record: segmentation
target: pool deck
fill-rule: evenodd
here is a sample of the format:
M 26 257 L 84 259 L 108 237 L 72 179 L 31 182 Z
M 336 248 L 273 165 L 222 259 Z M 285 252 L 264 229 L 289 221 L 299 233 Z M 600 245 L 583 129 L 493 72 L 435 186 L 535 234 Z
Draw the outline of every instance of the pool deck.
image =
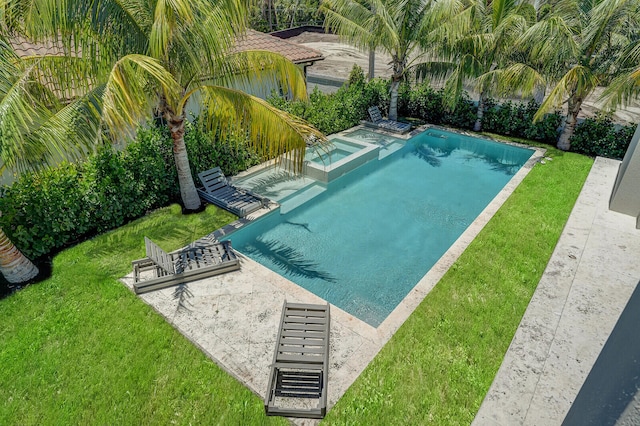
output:
M 595 164 L 505 359 L 474 423 L 483 424 L 560 424 L 640 276 L 637 254 L 640 250 L 640 231 L 635 230 L 635 219 L 607 211 L 606 207 L 619 162 L 599 159 Z M 241 270 L 175 287 L 144 294 L 140 297 L 218 364 L 262 398 L 265 394 L 283 300 L 310 303 L 325 303 L 322 299 L 246 257 L 242 257 Z M 375 328 L 332 305 L 328 402 L 332 407 L 485 225 L 532 167 L 545 167 L 538 162 L 544 153 L 538 152 L 532 158 L 382 324 Z M 295 424 L 315 424 L 315 421 L 297 419 Z M 130 274 L 122 280 L 131 288 L 132 279 Z M 633 254 L 637 255 L 632 262 L 629 258 Z
M 490 389 L 472 425 L 558 425 L 562 424 L 640 279 L 640 230 L 635 228 L 636 218 L 608 210 L 608 204 L 620 162 L 597 157 L 554 251 Z M 604 405 L 619 404 L 621 395 L 617 388 L 616 401 L 606 401 Z M 587 424 L 601 424 L 591 416 Z M 637 416 L 632 422 L 623 424 L 638 424 Z

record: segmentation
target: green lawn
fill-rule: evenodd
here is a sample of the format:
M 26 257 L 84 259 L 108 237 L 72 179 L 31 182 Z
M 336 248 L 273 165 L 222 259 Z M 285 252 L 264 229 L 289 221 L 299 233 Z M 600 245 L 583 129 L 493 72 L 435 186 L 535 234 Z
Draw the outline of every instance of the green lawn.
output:
M 145 256 L 143 236 L 148 236 L 168 250 L 176 249 L 234 220 L 234 216 L 210 206 L 202 214 L 183 216 L 178 206 L 172 206 L 104 235 L 67 250 L 55 257 L 52 278 L 0 300 L 0 425 L 141 424 L 287 424 L 281 418 L 265 418 L 261 400 L 220 368 L 117 280 L 131 271 L 131 260 Z
M 144 256 L 143 236 L 149 236 L 167 250 L 175 249 L 233 220 L 232 216 L 212 207 L 198 215 L 181 216 L 179 207 L 173 206 L 60 253 L 54 260 L 52 277 L 0 301 L 0 424 L 287 424 L 283 419 L 264 417 L 261 399 L 232 379 L 117 280 L 130 271 L 130 260 Z M 591 158 L 549 150 L 555 161 L 536 166 L 493 219 L 329 414 L 324 422 L 332 424 L 469 424 L 492 380 L 551 253 L 591 165 Z

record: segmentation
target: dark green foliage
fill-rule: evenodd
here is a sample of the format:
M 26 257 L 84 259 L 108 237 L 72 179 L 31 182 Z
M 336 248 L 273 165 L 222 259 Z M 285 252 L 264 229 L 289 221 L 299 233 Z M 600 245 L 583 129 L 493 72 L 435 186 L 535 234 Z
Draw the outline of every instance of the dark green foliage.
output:
M 197 173 L 219 166 L 224 174 L 228 176 L 234 175 L 260 162 L 259 156 L 249 149 L 245 135 L 225 135 L 223 138 L 219 133 L 215 135 L 203 129 L 196 120 L 193 124 L 189 123 L 186 125 L 185 142 L 189 155 L 190 165 L 195 182 L 198 184 Z
M 519 103 L 514 103 L 509 100 L 499 105 L 494 99 L 488 99 L 485 104 L 485 110 L 483 118 L 483 130 L 489 132 L 539 141 L 550 144 L 555 144 L 557 137 L 557 130 L 561 122 L 562 118 L 558 112 L 551 114 L 547 114 L 540 122 L 533 122 L 533 118 L 540 105 L 531 99 L 527 104 Z
M 136 140 L 128 144 L 124 150 L 118 151 L 110 146 L 103 147 L 83 164 L 65 163 L 57 167 L 35 173 L 25 173 L 13 184 L 2 189 L 0 226 L 19 249 L 27 256 L 34 259 L 103 231 L 117 227 L 152 210 L 179 199 L 179 188 L 173 155 L 173 144 L 165 126 L 139 129 Z M 197 125 L 188 124 L 185 139 L 195 179 L 199 172 L 219 165 L 227 176 L 235 174 L 258 162 L 259 158 L 248 149 L 244 138 L 216 138 L 200 129 Z
M 323 94 L 316 87 L 309 96 L 309 102 L 297 101 L 288 101 L 280 97 L 272 96 L 269 100 L 273 105 L 292 114 L 305 119 L 323 133 L 328 134 L 335 133 L 356 125 L 362 120 L 367 118 L 367 108 L 373 105 L 378 105 L 383 110 L 388 108 L 389 100 L 389 81 L 376 79 L 366 84 L 362 69 L 355 65 L 346 84 L 333 94 Z
M 602 156 L 617 159 L 621 159 L 624 157 L 636 128 L 636 125 L 624 126 L 618 129 L 609 116 L 600 114 L 593 118 L 588 118 L 583 122 L 577 126 L 575 131 L 571 139 L 571 150 L 580 153 L 591 156 Z
M 84 190 L 79 183 L 81 179 L 81 173 L 76 165 L 65 163 L 54 169 L 46 170 L 39 173 L 26 173 L 11 186 L 4 188 L 0 204 L 2 215 L 0 221 L 2 229 L 25 255 L 34 258 L 49 252 L 79 238 L 92 229 L 90 211 L 85 208 Z
M 400 91 L 400 114 L 405 116 L 417 118 L 421 119 L 429 123 L 438 124 L 444 124 L 445 111 L 443 107 L 443 94 L 442 90 L 436 91 L 428 83 L 425 83 L 414 86 L 407 84 L 402 84 Z
M 466 92 L 463 92 L 461 97 L 459 98 L 453 111 L 446 111 L 444 117 L 444 124 L 463 129 L 473 129 L 477 116 L 477 107 Z

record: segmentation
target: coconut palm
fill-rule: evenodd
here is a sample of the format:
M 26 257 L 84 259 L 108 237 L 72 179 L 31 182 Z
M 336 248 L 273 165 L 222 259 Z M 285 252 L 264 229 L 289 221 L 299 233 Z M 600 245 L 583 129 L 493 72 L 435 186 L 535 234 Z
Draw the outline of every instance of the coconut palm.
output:
M 37 43 L 53 43 L 63 54 L 52 55 L 49 51 L 26 59 L 34 70 L 32 75 L 46 79 L 41 86 L 52 88 L 53 93 L 82 100 L 81 106 L 65 116 L 69 122 L 91 123 L 84 126 L 95 131 L 91 141 L 99 140 L 101 128 L 113 140 L 121 140 L 144 119 L 150 118 L 153 112 L 163 118 L 170 131 L 183 204 L 189 210 L 200 208 L 200 202 L 191 173 L 184 140 L 187 103 L 191 100 L 200 105 L 211 129 L 234 130 L 243 129 L 259 154 L 272 158 L 286 153 L 300 168 L 306 140 L 312 135 L 323 141 L 322 134 L 303 122 L 238 89 L 274 81 L 285 91 L 296 97 L 306 97 L 304 78 L 300 69 L 280 55 L 255 51 L 237 52 L 232 47 L 246 29 L 247 5 L 241 0 L 152 0 L 144 2 L 133 0 L 3 0 L 0 15 L 7 30 L 20 34 Z
M 444 98 L 448 106 L 453 109 L 462 95 L 465 83 L 476 83 L 479 94 L 477 116 L 473 131 L 481 131 L 484 107 L 493 87 L 493 79 L 479 77 L 493 70 L 506 67 L 514 53 L 513 46 L 515 41 L 535 19 L 535 10 L 529 2 L 517 0 L 476 0 L 463 12 L 440 29 L 447 35 L 441 38 L 446 41 L 440 44 L 438 49 L 441 59 L 431 62 L 427 62 L 418 67 L 417 79 L 428 76 L 436 80 L 445 80 Z
M 620 105 L 626 105 L 632 100 L 640 98 L 640 38 L 633 43 L 629 45 L 619 60 L 620 75 L 615 78 L 603 93 L 602 98 L 605 102 L 606 106 L 612 109 Z
M 424 57 L 425 48 L 429 47 L 433 31 L 450 17 L 455 15 L 463 9 L 462 3 L 456 0 L 437 1 L 433 0 L 322 0 L 321 9 L 325 14 L 325 26 L 362 51 L 367 51 L 374 45 L 392 57 L 391 66 L 392 70 L 390 95 L 389 118 L 397 121 L 398 88 L 408 69 L 419 63 Z
M 598 1 L 572 0 L 561 0 L 539 8 L 540 20 L 523 34 L 519 41 L 519 46 L 528 53 L 527 60 L 510 66 L 500 72 L 503 87 L 518 88 L 530 94 L 542 79 L 552 85 L 551 89 L 533 119 L 537 120 L 563 104 L 567 105 L 564 127 L 558 139 L 557 147 L 563 150 L 570 150 L 570 139 L 573 134 L 584 99 L 599 85 L 607 84 L 618 72 L 618 64 L 640 23 L 640 4 L 638 0 L 606 0 Z

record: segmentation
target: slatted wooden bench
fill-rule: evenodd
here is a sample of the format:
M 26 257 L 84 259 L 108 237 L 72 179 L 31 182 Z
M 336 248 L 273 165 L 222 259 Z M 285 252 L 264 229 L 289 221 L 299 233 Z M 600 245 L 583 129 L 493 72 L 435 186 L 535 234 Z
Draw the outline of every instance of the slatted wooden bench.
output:
M 146 258 L 133 261 L 134 291 L 139 294 L 229 272 L 240 268 L 239 260 L 232 248 L 230 241 L 217 242 L 203 239 L 189 246 L 171 253 L 167 253 L 150 239 L 145 237 Z
M 267 415 L 313 418 L 323 418 L 326 414 L 329 353 L 330 317 L 330 304 L 322 305 L 291 303 L 284 301 L 281 319 L 265 402 L 265 410 Z M 308 408 L 294 405 L 285 406 L 286 398 L 294 398 L 317 399 L 317 406 Z
M 259 209 L 268 204 L 269 200 L 242 188 L 238 188 L 230 184 L 219 167 L 199 173 L 198 176 L 203 186 L 202 188 L 197 188 L 198 194 L 203 200 L 234 213 L 238 216 L 243 217 Z

